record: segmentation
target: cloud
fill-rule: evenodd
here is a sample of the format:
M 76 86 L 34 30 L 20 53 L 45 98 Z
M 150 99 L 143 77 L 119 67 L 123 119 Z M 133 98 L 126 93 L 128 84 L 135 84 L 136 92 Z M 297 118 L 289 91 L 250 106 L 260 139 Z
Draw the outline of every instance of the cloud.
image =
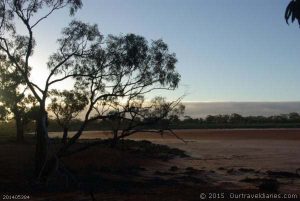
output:
M 186 107 L 185 114 L 194 118 L 197 117 L 205 117 L 208 115 L 229 114 L 236 113 L 246 116 L 254 115 L 255 116 L 269 116 L 273 115 L 286 114 L 292 112 L 296 112 L 300 113 L 300 102 L 185 102 L 183 103 Z

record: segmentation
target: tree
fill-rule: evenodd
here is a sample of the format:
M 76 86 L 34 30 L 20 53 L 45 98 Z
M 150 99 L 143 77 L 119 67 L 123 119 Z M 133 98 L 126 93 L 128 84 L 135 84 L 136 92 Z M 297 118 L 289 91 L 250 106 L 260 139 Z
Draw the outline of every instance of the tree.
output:
M 140 97 L 135 100 L 132 100 L 129 106 L 129 108 L 124 110 L 121 106 L 116 108 L 115 110 L 109 112 L 110 116 L 106 121 L 110 124 L 113 136 L 111 144 L 113 148 L 119 140 L 129 136 L 136 133 L 158 133 L 162 135 L 165 131 L 169 132 L 174 135 L 178 138 L 178 136 L 174 133 L 170 127 L 174 116 L 178 117 L 183 115 L 185 107 L 180 102 L 181 98 L 175 101 L 167 102 L 165 98 L 159 97 L 155 97 L 149 102 L 145 102 L 143 97 Z M 120 110 L 127 111 L 122 113 Z
M 288 119 L 293 122 L 299 122 L 300 120 L 300 115 L 298 113 L 294 112 L 293 113 L 289 113 L 288 115 Z
M 30 70 L 29 61 L 35 47 L 34 30 L 39 24 L 56 11 L 66 7 L 70 7 L 70 15 L 82 6 L 81 0 L 5 0 L 0 2 L 0 54 L 7 58 L 21 75 L 29 89 L 38 102 L 39 107 L 37 123 L 36 163 L 35 168 L 38 179 L 46 178 L 57 166 L 59 158 L 65 156 L 70 147 L 77 141 L 88 124 L 93 121 L 106 119 L 112 116 L 107 112 L 120 106 L 119 114 L 124 115 L 134 111 L 131 102 L 155 90 L 173 90 L 177 88 L 181 76 L 176 72 L 175 67 L 177 60 L 175 54 L 169 52 L 168 47 L 162 40 L 155 40 L 149 44 L 144 37 L 131 34 L 116 36 L 109 35 L 104 41 L 104 37 L 99 31 L 97 25 L 92 25 L 74 20 L 63 30 L 62 35 L 58 40 L 59 46 L 58 51 L 51 55 L 47 64 L 50 71 L 44 89 L 33 83 L 29 75 Z M 75 89 L 87 89 L 88 105 L 81 126 L 72 138 L 53 155 L 48 156 L 48 140 L 46 100 L 49 96 L 49 90 L 54 84 L 72 77 L 76 80 Z M 27 35 L 16 34 L 15 23 L 16 17 L 27 27 Z M 46 9 L 49 9 L 47 14 L 43 16 L 38 16 L 42 9 L 44 14 Z
M 147 104 L 144 104 L 144 96 L 155 90 L 173 90 L 177 88 L 180 78 L 180 76 L 175 69 L 175 65 L 177 61 L 176 57 L 174 53 L 169 53 L 167 44 L 160 40 L 151 41 L 150 45 L 144 37 L 133 34 L 116 36 L 109 35 L 102 45 L 95 47 L 95 54 L 86 58 L 81 59 L 75 70 L 76 73 L 85 76 L 76 76 L 76 88 L 80 88 L 88 89 L 87 93 L 89 102 L 83 122 L 80 128 L 68 142 L 68 143 L 59 150 L 58 155 L 59 157 L 63 156 L 66 151 L 71 145 L 75 143 L 88 123 L 97 120 L 107 119 L 116 116 L 124 118 L 129 115 L 134 117 L 137 113 L 137 108 L 139 112 L 147 108 Z M 110 111 L 117 111 L 117 113 L 111 114 Z
M 25 92 L 26 89 L 22 77 L 11 65 L 6 59 L 2 58 L 0 61 L 0 100 L 3 104 L 6 109 L 6 115 L 12 113 L 15 121 L 16 127 L 17 142 L 24 142 L 24 130 L 25 120 L 25 115 L 27 108 L 25 102 L 25 96 L 23 92 L 20 92 L 22 87 Z
M 89 48 L 87 44 L 83 46 L 77 41 L 79 40 L 84 43 L 95 39 L 89 31 L 83 27 L 79 27 L 78 30 L 81 34 L 81 37 L 77 35 L 77 38 L 70 38 L 70 40 L 77 42 L 77 47 L 73 42 L 73 52 L 70 54 L 64 54 L 60 61 L 56 64 L 52 63 L 53 67 L 47 79 L 46 84 L 44 89 L 42 89 L 31 81 L 29 74 L 31 69 L 29 65 L 29 60 L 32 55 L 35 46 L 34 33 L 35 27 L 37 26 L 49 16 L 56 11 L 69 6 L 71 15 L 82 6 L 81 0 L 4 0 L 0 2 L 0 55 L 8 59 L 22 77 L 27 86 L 39 103 L 39 116 L 36 123 L 37 125 L 36 162 L 35 168 L 37 177 L 41 172 L 46 162 L 48 146 L 47 115 L 46 108 L 46 100 L 49 88 L 53 84 L 60 80 L 66 79 L 67 75 L 62 78 L 53 80 L 53 75 L 58 73 L 60 67 L 67 64 L 71 57 L 78 57 L 86 54 L 87 53 L 86 49 Z M 15 27 L 15 21 L 18 20 L 27 28 L 27 35 L 22 35 L 17 33 Z M 46 14 L 41 16 L 39 11 L 44 10 Z
M 51 103 L 49 104 L 48 109 L 52 111 L 53 115 L 54 114 L 58 124 L 60 125 L 63 130 L 63 135 L 62 142 L 65 143 L 67 142 L 68 132 L 71 121 L 78 116 L 81 111 L 87 106 L 88 102 L 88 100 L 84 93 L 82 93 L 78 91 L 72 90 L 68 91 L 68 90 L 61 91 L 55 90 L 50 91 Z
M 6 118 L 8 114 L 8 112 L 5 106 L 1 105 L 0 106 L 0 121 L 2 121 L 6 120 Z
M 295 20 L 295 18 L 298 22 L 300 26 L 300 1 L 298 0 L 292 0 L 288 5 L 285 11 L 285 19 L 287 24 L 289 24 L 289 20 L 291 20 L 292 24 Z
M 243 119 L 244 120 L 242 116 L 240 114 L 234 113 L 229 116 L 229 120 L 227 120 L 231 123 L 243 123 Z

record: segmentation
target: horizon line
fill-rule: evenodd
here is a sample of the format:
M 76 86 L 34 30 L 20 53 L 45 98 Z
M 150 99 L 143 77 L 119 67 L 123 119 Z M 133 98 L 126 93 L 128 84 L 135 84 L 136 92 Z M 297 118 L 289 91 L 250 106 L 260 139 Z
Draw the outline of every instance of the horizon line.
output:
M 296 101 L 184 101 L 183 99 L 182 103 L 300 103 L 300 100 Z

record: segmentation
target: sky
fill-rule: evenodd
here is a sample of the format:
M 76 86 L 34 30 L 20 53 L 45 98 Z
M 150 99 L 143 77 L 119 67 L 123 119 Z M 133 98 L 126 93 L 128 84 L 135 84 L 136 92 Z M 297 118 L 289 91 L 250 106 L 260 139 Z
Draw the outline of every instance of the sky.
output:
M 189 116 L 193 118 L 205 117 L 209 115 L 230 114 L 235 113 L 239 114 L 243 116 L 270 116 L 277 115 L 286 114 L 294 112 L 300 112 L 299 107 L 300 109 L 300 102 L 298 101 L 296 102 L 188 102 L 184 103 L 185 107 L 185 116 Z
M 169 46 L 169 50 L 176 53 L 178 60 L 177 68 L 181 76 L 181 82 L 178 90 L 173 92 L 159 93 L 171 99 L 185 95 L 184 102 L 291 102 L 300 101 L 300 29 L 297 23 L 288 26 L 284 19 L 284 11 L 289 1 L 277 0 L 253 0 L 249 1 L 233 0 L 128 0 L 84 0 L 82 9 L 76 14 L 75 18 L 86 22 L 98 24 L 100 30 L 104 35 L 133 33 L 142 35 L 149 41 L 162 38 Z M 35 54 L 30 64 L 40 67 L 33 70 L 32 76 L 39 83 L 43 83 L 47 72 L 45 64 L 49 54 L 55 51 L 57 46 L 56 40 L 59 36 L 63 27 L 67 26 L 71 19 L 68 15 L 67 10 L 62 10 L 48 18 L 37 27 L 36 34 L 37 45 Z M 70 82 L 63 85 L 67 86 Z

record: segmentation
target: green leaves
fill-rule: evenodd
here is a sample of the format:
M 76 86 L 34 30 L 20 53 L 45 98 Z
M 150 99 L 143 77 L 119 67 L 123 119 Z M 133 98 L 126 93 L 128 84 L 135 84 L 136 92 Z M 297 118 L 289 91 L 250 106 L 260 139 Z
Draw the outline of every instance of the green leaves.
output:
M 0 120 L 3 121 L 7 119 L 7 114 L 8 116 L 9 112 L 5 106 L 4 105 L 0 105 Z
M 51 98 L 51 102 L 48 107 L 48 109 L 54 113 L 55 117 L 61 126 L 67 126 L 73 118 L 77 117 L 80 112 L 86 107 L 89 102 L 85 94 L 82 92 L 77 91 L 73 90 L 67 91 L 69 90 L 60 91 L 56 90 L 52 90 L 50 93 Z

